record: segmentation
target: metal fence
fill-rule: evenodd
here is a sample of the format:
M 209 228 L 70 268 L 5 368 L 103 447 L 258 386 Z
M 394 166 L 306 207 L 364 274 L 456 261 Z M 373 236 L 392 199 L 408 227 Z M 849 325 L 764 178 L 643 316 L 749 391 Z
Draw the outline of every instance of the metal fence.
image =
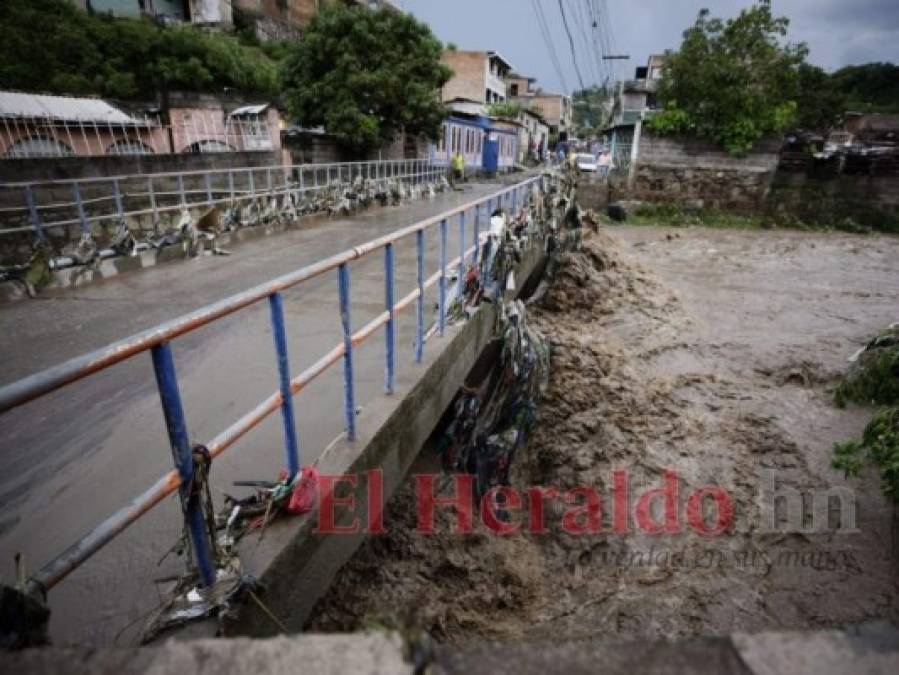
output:
M 358 180 L 401 181 L 419 184 L 436 180 L 446 170 L 425 159 L 410 159 L 320 164 L 282 165 L 198 171 L 112 176 L 108 177 L 0 184 L 0 236 L 31 231 L 41 240 L 54 228 L 76 226 L 83 232 L 90 232 L 91 226 L 147 216 L 154 223 L 161 214 L 179 212 L 186 208 L 200 208 L 221 205 L 235 205 L 265 197 L 279 197 L 290 194 L 299 201 L 331 187 L 336 180 L 343 185 Z
M 130 115 L 127 121 L 100 121 L 66 120 L 48 116 L 23 118 L 0 116 L 0 157 L 14 159 L 18 158 L 193 153 L 206 153 L 271 150 L 276 147 L 276 135 L 281 131 L 262 116 L 225 117 L 200 113 L 165 122 L 157 115 Z
M 28 591 L 46 593 L 125 529 L 167 497 L 179 490 L 195 563 L 203 585 L 209 585 L 215 580 L 215 568 L 197 495 L 191 497 L 189 485 L 195 469 L 170 341 L 262 301 L 269 302 L 280 388 L 205 444 L 214 459 L 278 409 L 282 412 L 285 462 L 291 477 L 296 475 L 301 465 L 292 398 L 335 363 L 343 360 L 345 433 L 348 441 L 356 441 L 354 361 L 354 349 L 384 327 L 385 393 L 394 393 L 396 341 L 395 326 L 396 314 L 415 303 L 416 311 L 415 363 L 422 361 L 427 334 L 425 330 L 425 291 L 437 284 L 437 316 L 433 331 L 442 336 L 446 327 L 449 272 L 458 269 L 460 284 L 468 261 L 478 263 L 484 236 L 481 231 L 481 214 L 488 220 L 493 208 L 504 207 L 516 210 L 531 195 L 535 186 L 545 191 L 544 177 L 535 177 L 368 242 L 115 343 L 9 385 L 0 389 L 0 414 L 149 350 L 176 467 L 30 577 Z M 338 302 L 343 340 L 297 376 L 290 373 L 282 292 L 335 270 L 338 278 Z M 377 253 L 383 254 L 384 311 L 359 329 L 353 330 L 350 314 L 350 279 L 352 262 Z M 415 238 L 417 286 L 396 301 L 394 244 L 408 238 Z M 439 243 L 439 269 L 428 277 L 425 268 L 425 232 L 436 229 Z M 459 229 L 459 255 L 450 261 L 446 235 L 452 219 Z M 474 209 L 473 223 L 466 224 L 465 213 Z

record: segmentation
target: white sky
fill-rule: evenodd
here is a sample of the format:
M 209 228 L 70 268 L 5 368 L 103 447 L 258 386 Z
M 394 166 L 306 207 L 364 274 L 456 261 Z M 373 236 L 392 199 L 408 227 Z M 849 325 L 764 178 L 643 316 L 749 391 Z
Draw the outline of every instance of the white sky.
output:
M 749 0 L 562 0 L 575 42 L 575 56 L 585 84 L 590 86 L 610 73 L 595 56 L 590 5 L 608 8 L 613 52 L 630 55 L 630 61 L 605 62 L 606 67 L 615 64 L 614 77 L 631 77 L 635 66 L 644 65 L 649 54 L 679 47 L 682 32 L 693 23 L 700 8 L 708 7 L 714 16 L 729 17 L 750 4 Z M 428 24 L 442 41 L 456 43 L 460 49 L 497 50 L 511 62 L 519 72 L 537 77 L 540 85 L 547 89 L 562 90 L 562 84 L 553 66 L 536 18 L 532 0 L 393 0 L 400 6 Z M 791 21 L 788 40 L 808 42 L 811 52 L 808 60 L 831 71 L 844 65 L 878 61 L 899 62 L 899 0 L 772 0 L 774 15 L 787 15 Z M 542 7 L 568 91 L 580 87 L 572 62 L 571 50 L 562 23 L 558 0 L 536 0 Z

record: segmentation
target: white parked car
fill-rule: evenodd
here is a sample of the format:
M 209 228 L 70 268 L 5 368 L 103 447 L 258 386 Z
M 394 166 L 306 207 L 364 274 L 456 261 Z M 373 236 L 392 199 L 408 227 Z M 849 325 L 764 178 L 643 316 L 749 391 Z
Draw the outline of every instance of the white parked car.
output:
M 576 163 L 579 170 L 587 172 L 594 172 L 598 171 L 597 159 L 592 154 L 586 153 L 580 153 L 576 155 Z

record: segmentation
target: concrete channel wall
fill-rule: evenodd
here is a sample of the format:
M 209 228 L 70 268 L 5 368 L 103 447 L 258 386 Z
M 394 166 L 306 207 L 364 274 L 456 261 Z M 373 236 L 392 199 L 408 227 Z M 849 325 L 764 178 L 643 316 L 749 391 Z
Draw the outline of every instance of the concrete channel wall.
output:
M 423 367 L 410 380 L 399 382 L 393 397 L 382 397 L 363 410 L 358 419 L 358 440 L 352 444 L 340 441 L 325 451 L 319 463 L 319 470 L 326 475 L 357 474 L 361 480 L 353 491 L 356 507 L 353 513 L 338 509 L 337 526 L 349 526 L 355 518 L 365 524 L 367 487 L 363 473 L 371 469 L 382 469 L 384 482 L 383 506 L 400 484 L 483 351 L 494 336 L 498 318 L 495 305 L 483 302 L 473 317 L 464 323 L 448 328 L 444 337 L 431 339 L 426 347 Z M 329 535 L 316 534 L 316 520 L 309 515 L 273 523 L 262 542 L 255 536 L 246 538 L 238 549 L 245 569 L 258 579 L 265 590 L 263 600 L 269 610 L 291 631 L 300 631 L 318 600 L 324 595 L 341 566 L 350 559 L 365 538 L 365 533 Z M 250 603 L 242 606 L 239 616 L 228 628 L 228 635 L 269 636 L 278 634 L 281 630 L 257 605 Z M 535 243 L 523 256 L 514 276 L 522 281 L 516 288 L 528 288 L 527 281 L 544 269 L 543 247 Z M 211 624 L 187 627 L 188 635 L 215 629 Z M 508 297 L 519 295 L 520 289 Z

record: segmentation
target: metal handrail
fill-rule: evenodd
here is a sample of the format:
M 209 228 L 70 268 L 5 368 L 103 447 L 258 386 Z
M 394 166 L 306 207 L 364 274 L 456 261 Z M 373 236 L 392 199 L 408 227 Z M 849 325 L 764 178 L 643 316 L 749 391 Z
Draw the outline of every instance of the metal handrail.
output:
M 326 167 L 348 167 L 364 165 L 377 165 L 381 166 L 402 164 L 406 162 L 428 162 L 426 158 L 379 160 L 364 160 L 337 162 L 294 164 L 277 164 L 254 167 L 237 167 L 213 169 L 214 168 L 176 172 L 162 172 L 127 174 L 120 174 L 97 177 L 90 177 L 66 179 L 51 179 L 39 181 L 13 181 L 3 182 L 0 187 L 22 187 L 39 183 L 43 185 L 70 185 L 74 183 L 101 183 L 116 180 L 122 181 L 136 179 L 202 176 L 206 174 L 225 174 L 249 170 L 260 171 L 281 171 L 295 169 L 312 170 L 316 168 L 320 170 Z
M 436 179 L 444 169 L 425 158 L 414 159 L 261 166 L 143 174 L 133 174 L 88 178 L 0 183 L 0 190 L 21 190 L 22 206 L 0 207 L 0 214 L 7 219 L 27 218 L 31 225 L 0 228 L 0 235 L 32 231 L 41 239 L 45 229 L 79 224 L 83 232 L 89 232 L 90 223 L 178 211 L 185 208 L 195 208 L 237 203 L 266 196 L 280 196 L 288 193 L 303 194 L 330 189 L 334 170 L 342 183 L 346 168 L 350 181 L 357 177 L 374 180 L 395 180 L 419 182 Z M 67 187 L 72 191 L 73 201 L 40 204 L 36 193 L 41 189 Z M 109 187 L 109 194 L 86 199 L 82 197 L 82 187 L 104 185 Z M 177 179 L 177 191 L 153 189 L 155 180 Z M 185 179 L 203 177 L 205 185 L 202 189 L 185 189 Z M 72 213 L 70 217 L 47 222 L 42 213 L 64 211 Z M 125 211 L 124 199 L 146 201 L 148 207 Z M 146 192 L 122 191 L 122 184 L 137 182 L 146 187 Z M 104 203 L 105 213 L 87 213 L 87 205 Z M 235 178 L 247 177 L 248 186 L 244 188 L 235 186 Z M 172 204 L 158 204 L 157 200 L 175 196 L 179 202 Z M 227 184 L 213 186 L 214 177 L 227 177 Z M 191 201 L 189 196 L 198 194 L 205 195 L 206 199 Z M 312 173 L 311 185 L 304 182 L 304 176 Z M 265 180 L 257 183 L 256 176 L 264 172 Z M 319 184 L 319 176 L 323 171 L 325 180 Z M 215 199 L 216 194 L 228 196 Z M 291 179 L 295 174 L 299 180 Z
M 144 352 L 150 350 L 176 468 L 29 577 L 29 591 L 45 593 L 153 507 L 180 488 L 183 508 L 197 566 L 204 586 L 214 582 L 215 571 L 199 503 L 193 503 L 185 490 L 194 471 L 191 447 L 178 387 L 170 341 L 268 297 L 281 387 L 206 444 L 212 458 L 218 456 L 280 407 L 284 424 L 286 465 L 292 478 L 299 471 L 301 460 L 294 421 L 292 398 L 342 357 L 344 364 L 346 434 L 349 441 L 356 440 L 353 364 L 353 348 L 386 326 L 385 393 L 393 393 L 395 373 L 395 314 L 415 302 L 417 307 L 415 361 L 421 363 L 426 336 L 424 329 L 424 293 L 427 288 L 439 283 L 438 333 L 445 334 L 447 270 L 458 267 L 461 280 L 467 259 L 477 262 L 482 236 L 480 230 L 481 209 L 504 206 L 517 209 L 521 196 L 534 185 L 543 186 L 542 177 L 534 177 L 375 239 L 89 353 L 0 388 L 0 414 Z M 343 341 L 291 380 L 289 369 L 281 292 L 337 268 Z M 350 320 L 350 263 L 383 248 L 384 252 L 385 311 L 353 333 Z M 413 235 L 416 239 L 417 261 L 417 287 L 396 302 L 394 298 L 394 243 Z M 424 231 L 439 224 L 439 269 L 428 278 L 424 276 Z M 460 249 L 458 257 L 447 261 L 447 236 L 448 220 L 459 215 Z M 465 211 L 474 209 L 472 246 L 465 248 Z

